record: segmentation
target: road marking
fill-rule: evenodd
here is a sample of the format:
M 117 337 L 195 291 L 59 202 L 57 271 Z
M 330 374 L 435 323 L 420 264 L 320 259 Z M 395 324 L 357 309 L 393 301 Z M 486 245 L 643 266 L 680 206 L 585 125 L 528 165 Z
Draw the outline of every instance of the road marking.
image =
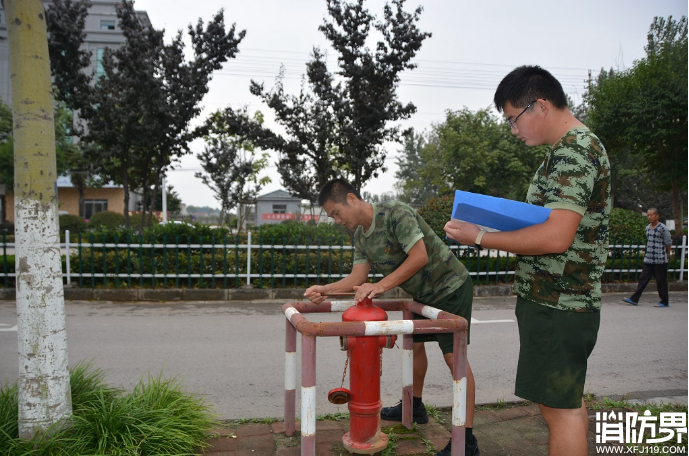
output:
M 474 324 L 496 323 L 511 323 L 515 321 L 513 320 L 483 320 L 485 321 L 478 320 L 472 317 L 471 319 L 471 323 Z
M 17 330 L 17 325 L 13 326 L 9 328 L 2 328 L 2 326 L 9 326 L 9 324 L 4 324 L 0 323 L 0 332 L 16 332 Z

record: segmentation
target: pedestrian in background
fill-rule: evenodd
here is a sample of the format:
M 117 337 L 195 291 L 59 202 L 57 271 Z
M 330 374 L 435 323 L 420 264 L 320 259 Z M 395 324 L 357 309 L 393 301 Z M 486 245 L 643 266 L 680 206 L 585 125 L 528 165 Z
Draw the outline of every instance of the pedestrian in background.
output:
M 646 228 L 646 253 L 644 258 L 643 267 L 635 293 L 629 298 L 624 298 L 623 301 L 636 306 L 643 292 L 651 278 L 655 276 L 660 302 L 653 307 L 669 307 L 669 302 L 667 278 L 668 265 L 672 241 L 669 231 L 665 225 L 659 222 L 659 218 L 660 214 L 656 208 L 649 208 L 647 211 L 647 218 L 649 222 Z

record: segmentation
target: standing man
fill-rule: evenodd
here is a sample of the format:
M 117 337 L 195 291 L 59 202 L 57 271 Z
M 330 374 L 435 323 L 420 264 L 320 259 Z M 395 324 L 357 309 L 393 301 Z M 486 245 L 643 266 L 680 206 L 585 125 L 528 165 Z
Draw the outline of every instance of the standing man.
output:
M 518 296 L 516 306 L 520 343 L 515 395 L 537 403 L 549 429 L 549 456 L 586 456 L 587 449 L 588 416 L 583 399 L 588 357 L 594 348 L 600 323 L 601 281 L 607 254 L 607 233 L 611 208 L 609 159 L 599 139 L 568 111 L 566 96 L 559 82 L 547 71 L 537 66 L 523 66 L 515 69 L 502 80 L 495 93 L 494 102 L 497 110 L 505 114 L 507 126 L 528 146 L 551 145 L 528 188 L 526 202 L 553 209 L 545 222 L 511 232 L 486 232 L 470 223 L 451 221 L 444 226 L 448 236 L 464 244 L 518 253 L 514 290 Z
M 324 294 L 356 291 L 355 298 L 356 302 L 382 294 L 398 285 L 413 297 L 415 301 L 461 316 L 470 324 L 473 298 L 473 286 L 467 270 L 414 209 L 405 204 L 395 201 L 371 204 L 362 200 L 357 190 L 349 183 L 341 179 L 334 179 L 325 184 L 319 194 L 318 203 L 335 222 L 354 232 L 355 253 L 351 274 L 339 281 L 323 286 L 313 286 L 307 289 L 304 295 L 317 305 L 326 300 Z M 452 373 L 453 361 L 453 334 L 414 335 L 413 354 L 413 421 L 422 424 L 429 420 L 422 399 L 423 386 L 428 363 L 424 342 L 431 340 L 438 342 L 447 365 Z M 467 361 L 467 395 L 465 455 L 470 456 L 480 456 L 477 440 L 473 435 L 473 421 L 475 398 L 475 385 L 472 371 Z M 382 419 L 401 421 L 401 401 L 397 406 L 384 408 L 381 412 Z M 375 283 L 367 283 L 371 266 L 386 277 Z M 451 441 L 435 456 L 451 456 Z
M 623 301 L 636 306 L 645 288 L 652 277 L 655 276 L 660 302 L 653 307 L 669 307 L 669 302 L 667 278 L 668 265 L 672 241 L 669 231 L 665 225 L 659 222 L 659 211 L 655 208 L 649 208 L 647 211 L 647 217 L 649 224 L 646 228 L 646 253 L 644 258 L 643 267 L 635 293 L 629 298 L 624 298 Z

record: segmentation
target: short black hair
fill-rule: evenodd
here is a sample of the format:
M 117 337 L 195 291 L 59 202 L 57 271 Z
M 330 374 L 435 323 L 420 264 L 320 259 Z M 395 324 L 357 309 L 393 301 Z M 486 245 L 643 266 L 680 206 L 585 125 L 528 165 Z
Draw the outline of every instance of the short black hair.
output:
M 516 68 L 506 76 L 503 79 L 497 87 L 494 97 L 494 103 L 498 112 L 502 112 L 505 105 L 508 101 L 514 108 L 524 108 L 535 100 L 542 99 L 548 99 L 556 109 L 563 109 L 568 106 L 566 96 L 562 87 L 558 80 L 550 73 L 546 70 L 538 66 L 532 66 L 524 65 Z
M 347 181 L 341 178 L 337 178 L 329 181 L 323 186 L 318 195 L 318 205 L 322 207 L 327 201 L 333 201 L 334 203 L 347 204 L 347 194 L 352 193 L 360 200 L 362 199 L 358 191 Z

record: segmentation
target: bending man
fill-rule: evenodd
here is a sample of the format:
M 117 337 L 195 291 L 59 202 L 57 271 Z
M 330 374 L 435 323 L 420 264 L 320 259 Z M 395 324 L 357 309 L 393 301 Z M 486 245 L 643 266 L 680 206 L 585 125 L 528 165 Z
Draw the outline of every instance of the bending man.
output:
M 325 300 L 324 294 L 357 291 L 354 299 L 358 302 L 365 298 L 372 298 L 398 286 L 414 297 L 417 302 L 435 307 L 463 317 L 470 323 L 473 297 L 473 286 L 467 270 L 414 209 L 402 203 L 394 201 L 370 204 L 362 200 L 356 189 L 344 180 L 336 179 L 326 183 L 320 192 L 318 202 L 328 215 L 354 233 L 355 252 L 352 272 L 342 280 L 323 286 L 312 286 L 306 290 L 305 296 L 317 305 Z M 431 340 L 438 341 L 446 362 L 452 373 L 453 334 L 414 335 L 413 354 L 413 420 L 421 424 L 429 421 L 422 399 L 423 384 L 428 364 L 424 342 Z M 479 456 L 478 442 L 472 433 L 475 397 L 475 389 L 473 373 L 467 363 L 467 383 L 466 456 Z M 401 421 L 401 401 L 397 406 L 384 408 L 381 412 L 382 419 Z M 386 277 L 375 283 L 366 283 L 372 266 Z M 451 456 L 451 443 L 435 456 Z

